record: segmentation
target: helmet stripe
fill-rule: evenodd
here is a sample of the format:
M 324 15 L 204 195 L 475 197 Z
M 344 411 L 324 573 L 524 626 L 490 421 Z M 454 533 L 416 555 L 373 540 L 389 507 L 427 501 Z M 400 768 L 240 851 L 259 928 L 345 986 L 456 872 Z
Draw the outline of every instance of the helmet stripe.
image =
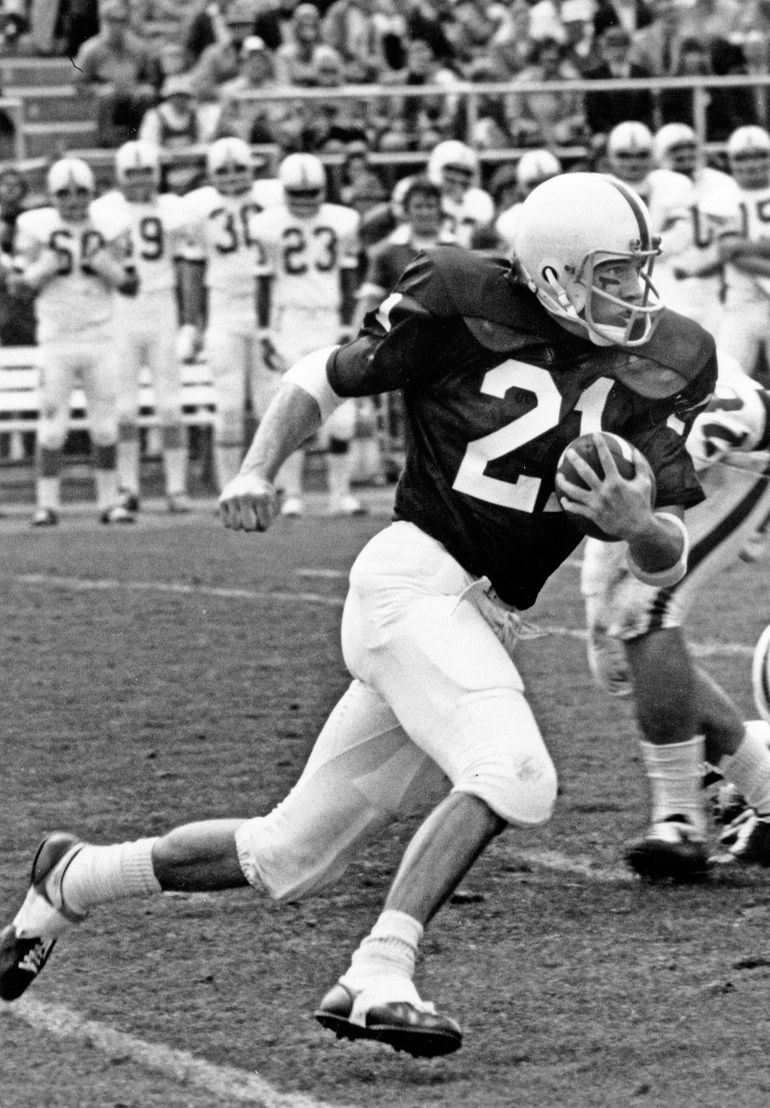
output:
M 632 210 L 636 219 L 643 251 L 647 251 L 651 250 L 650 228 L 640 200 L 632 190 L 613 178 L 609 177 L 609 182 L 624 196 Z

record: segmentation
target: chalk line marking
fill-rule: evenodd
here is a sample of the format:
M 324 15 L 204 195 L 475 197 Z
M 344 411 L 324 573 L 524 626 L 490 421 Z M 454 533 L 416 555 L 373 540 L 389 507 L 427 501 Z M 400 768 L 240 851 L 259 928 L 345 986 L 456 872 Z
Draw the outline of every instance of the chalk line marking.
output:
M 343 598 L 308 592 L 278 590 L 274 591 L 212 586 L 174 582 L 132 581 L 122 581 L 115 579 L 90 579 L 41 574 L 20 574 L 13 578 L 20 583 L 65 589 L 72 591 L 102 591 L 119 590 L 133 592 L 152 592 L 176 595 L 211 596 L 215 598 L 278 601 L 293 603 L 301 602 L 341 609 L 344 602 Z M 754 645 L 709 641 L 700 643 L 689 643 L 693 652 L 697 657 L 736 657 L 741 658 L 753 656 Z M 586 630 L 556 625 L 538 624 L 545 634 L 576 639 L 583 642 L 586 638 Z
M 65 1005 L 43 1003 L 24 996 L 13 1005 L 2 1005 L 0 1018 L 15 1018 L 61 1039 L 71 1039 L 90 1046 L 109 1058 L 128 1058 L 150 1072 L 158 1073 L 195 1089 L 214 1094 L 226 1103 L 244 1103 L 266 1108 L 343 1108 L 301 1093 L 281 1093 L 257 1074 L 233 1067 L 216 1065 L 185 1051 L 146 1041 L 97 1021 L 85 1019 Z

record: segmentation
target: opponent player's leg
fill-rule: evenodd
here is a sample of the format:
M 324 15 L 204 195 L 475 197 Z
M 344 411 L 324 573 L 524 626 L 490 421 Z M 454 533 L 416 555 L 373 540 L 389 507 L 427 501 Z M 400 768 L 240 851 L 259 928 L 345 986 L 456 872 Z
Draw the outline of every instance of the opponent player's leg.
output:
M 479 608 L 479 591 L 448 553 L 409 524 L 397 524 L 372 540 L 354 568 L 343 623 L 343 647 L 348 665 L 385 698 L 411 739 L 443 770 L 454 785 L 451 794 L 432 811 L 407 848 L 379 919 L 354 953 L 348 970 L 322 1002 L 316 1017 L 339 1034 L 356 1037 L 373 1011 L 382 1023 L 385 1006 L 391 1011 L 391 1044 L 414 1053 L 441 1053 L 458 1048 L 461 1040 L 458 1025 L 422 1002 L 412 982 L 417 949 L 423 930 L 490 841 L 508 824 L 534 826 L 549 819 L 556 796 L 556 774 L 522 690 L 517 670 L 489 624 L 500 619 L 503 611 L 491 601 L 485 616 Z
M 36 509 L 32 519 L 33 526 L 45 527 L 57 524 L 60 516 L 60 493 L 62 454 L 68 428 L 70 399 L 74 382 L 74 364 L 68 352 L 53 344 L 41 344 L 38 350 L 40 378 L 39 414 L 36 439 Z
M 126 330 L 124 326 L 116 326 L 115 355 L 118 368 L 117 383 L 117 416 L 118 420 L 117 469 L 119 492 L 123 505 L 130 511 L 137 511 L 139 504 L 140 458 L 140 438 L 137 420 L 139 407 L 139 378 L 142 367 L 145 344 L 142 337 Z
M 111 337 L 94 337 L 81 355 L 80 366 L 88 405 L 97 505 L 100 521 L 105 524 L 125 524 L 134 522 L 134 515 L 122 502 L 119 491 L 117 463 L 118 447 L 118 404 L 120 367 L 117 361 Z
M 187 465 L 188 453 L 186 428 L 183 419 L 183 400 L 182 367 L 176 356 L 176 336 L 167 329 L 153 332 L 147 347 L 147 363 L 152 377 L 162 440 L 162 448 L 167 506 L 171 512 L 188 512 L 191 507 L 187 494 Z

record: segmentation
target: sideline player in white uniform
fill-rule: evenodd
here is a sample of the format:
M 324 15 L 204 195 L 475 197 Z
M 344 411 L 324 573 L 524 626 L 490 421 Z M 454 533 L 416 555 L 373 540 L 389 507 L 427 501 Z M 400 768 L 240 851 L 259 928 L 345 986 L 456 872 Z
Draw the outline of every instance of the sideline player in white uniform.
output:
M 674 586 L 659 588 L 644 584 L 628 573 L 623 544 L 586 540 L 581 585 L 586 607 L 589 666 L 597 684 L 615 696 L 637 695 L 637 707 L 656 718 L 660 728 L 671 726 L 661 689 L 665 675 L 653 691 L 634 684 L 623 644 L 665 629 L 681 630 L 694 603 L 715 579 L 737 562 L 746 541 L 770 511 L 770 393 L 748 378 L 737 364 L 720 352 L 720 376 L 714 397 L 695 422 L 686 442 L 707 499 L 685 513 L 691 543 L 686 575 Z M 697 743 L 707 761 L 734 783 L 757 813 L 750 836 L 745 825 L 740 836 L 727 844 L 731 858 L 770 866 L 770 724 L 760 719 L 744 723 L 728 696 L 703 670 L 696 666 L 697 735 L 682 743 L 661 747 L 644 740 L 640 747 L 650 781 L 653 807 L 651 832 L 628 856 L 633 867 L 649 876 L 685 876 L 695 863 L 695 874 L 702 873 L 709 859 L 705 844 L 706 819 L 704 810 L 682 786 L 682 767 L 677 762 L 677 749 Z
M 516 227 L 522 203 L 537 185 L 562 172 L 562 167 L 558 158 L 549 149 L 539 148 L 524 152 L 516 167 L 517 201 L 498 215 L 494 225 L 496 233 L 506 246 L 509 254 L 512 250 Z
M 15 272 L 11 287 L 36 293 L 38 360 L 40 372 L 40 413 L 37 436 L 37 466 L 35 526 L 51 526 L 59 523 L 62 453 L 68 430 L 71 395 L 79 376 L 86 396 L 95 470 L 96 494 L 101 523 L 132 522 L 134 516 L 119 503 L 116 458 L 118 430 L 117 406 L 119 365 L 115 356 L 113 324 L 116 291 L 132 297 L 137 291 L 137 278 L 126 270 L 128 245 L 127 223 L 116 211 L 95 211 L 95 183 L 90 167 L 80 159 L 65 157 L 54 163 L 48 172 L 47 189 L 52 205 L 21 214 L 17 224 Z
M 494 202 L 489 194 L 477 184 L 479 173 L 479 159 L 472 148 L 459 140 L 447 140 L 438 144 L 431 152 L 427 168 L 427 177 L 442 190 L 443 230 L 452 233 L 460 245 L 469 248 L 474 230 L 492 223 L 495 213 Z
M 675 279 L 667 286 L 666 299 L 668 306 L 694 319 L 716 337 L 721 322 L 723 291 L 723 265 L 716 239 L 716 228 L 709 214 L 709 199 L 725 191 L 737 194 L 737 185 L 729 175 L 705 164 L 700 142 L 694 129 L 683 123 L 669 123 L 660 128 L 654 139 L 654 155 L 659 167 L 687 177 L 692 182 L 693 192 L 689 208 L 692 237 L 691 244 L 677 256 L 671 268 Z
M 186 324 L 200 325 L 204 317 L 204 285 L 208 295 L 205 346 L 216 397 L 216 419 L 214 437 L 216 478 L 220 489 L 237 473 L 242 456 L 247 388 L 251 389 L 252 401 L 258 413 L 265 401 L 262 397 L 266 387 L 275 391 L 279 382 L 271 383 L 277 375 L 264 371 L 258 342 L 256 312 L 256 282 L 257 244 L 253 229 L 254 218 L 268 205 L 277 201 L 274 180 L 255 180 L 250 146 L 239 138 L 222 138 L 212 143 L 207 152 L 207 168 L 210 183 L 189 193 L 186 199 L 190 229 L 182 263 L 183 314 Z
M 312 351 L 348 339 L 352 325 L 358 269 L 358 214 L 353 208 L 325 202 L 326 175 L 322 162 L 313 154 L 291 154 L 280 163 L 278 173 L 286 201 L 255 219 L 251 227 L 260 249 L 258 311 L 261 336 L 268 360 L 277 355 L 277 364 L 285 369 Z M 365 509 L 351 491 L 352 440 L 356 429 L 356 403 L 352 400 L 341 406 L 324 425 L 321 436 L 326 446 L 327 477 L 330 512 L 338 514 L 361 514 Z M 302 481 L 304 454 L 300 449 L 283 465 L 280 481 L 284 494 L 282 513 L 292 518 L 303 514 Z M 275 374 L 267 400 L 271 399 L 280 378 Z M 260 406 L 260 416 L 268 405 Z
M 135 512 L 139 505 L 140 440 L 138 426 L 140 372 L 145 366 L 151 374 L 161 431 L 167 505 L 170 512 L 189 512 L 190 504 L 186 492 L 187 440 L 183 419 L 181 370 L 177 353 L 178 312 L 176 259 L 189 221 L 184 199 L 173 194 L 159 194 L 161 167 L 159 148 L 146 141 L 130 141 L 121 146 L 114 157 L 118 189 L 94 201 L 94 211 L 115 210 L 129 227 L 131 243 L 130 264 L 139 277 L 139 291 L 135 300 L 119 300 L 115 311 L 115 345 L 120 367 L 118 470 L 121 496 L 126 507 Z
M 693 240 L 691 209 L 694 193 L 693 184 L 684 174 L 665 168 L 653 168 L 653 134 L 645 124 L 635 121 L 625 121 L 616 125 L 608 134 L 606 154 L 608 172 L 633 189 L 644 201 L 649 211 L 653 230 L 660 237 L 662 252 L 655 264 L 655 283 L 661 297 L 667 304 L 673 290 L 675 298 L 677 281 L 674 276 L 674 268 L 680 255 L 689 250 Z
M 737 128 L 726 143 L 730 171 L 739 188 L 723 190 L 708 199 L 709 216 L 718 229 L 718 244 L 725 267 L 725 302 L 717 339 L 719 347 L 737 361 L 752 376 L 761 350 L 768 352 L 767 345 L 770 334 L 770 133 L 754 125 Z

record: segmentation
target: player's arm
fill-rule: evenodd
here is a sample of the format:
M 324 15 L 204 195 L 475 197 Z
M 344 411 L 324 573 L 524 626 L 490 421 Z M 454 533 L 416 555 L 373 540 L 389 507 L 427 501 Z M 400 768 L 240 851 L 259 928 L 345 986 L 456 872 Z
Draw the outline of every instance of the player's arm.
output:
M 136 270 L 131 263 L 131 245 L 129 233 L 125 232 L 105 244 L 88 256 L 87 263 L 88 269 L 98 276 L 109 287 L 115 289 L 123 295 L 132 296 L 138 292 L 139 282 Z
M 627 541 L 627 561 L 632 573 L 642 581 L 661 587 L 669 587 L 681 579 L 687 569 L 688 537 L 683 521 L 684 509 L 675 505 L 656 511 L 652 506 L 652 483 L 644 456 L 635 449 L 636 472 L 632 478 L 625 478 L 620 475 L 614 459 L 602 435 L 596 434 L 594 440 L 604 474 L 599 473 L 575 451 L 567 450 L 567 458 L 585 483 L 585 489 L 569 481 L 561 474 L 557 474 L 556 481 L 561 494 L 569 498 L 571 510 L 595 523 L 600 529 Z
M 61 273 L 61 260 L 57 251 L 21 227 L 17 231 L 16 251 L 7 283 L 9 291 L 13 294 L 21 296 L 38 293 Z

